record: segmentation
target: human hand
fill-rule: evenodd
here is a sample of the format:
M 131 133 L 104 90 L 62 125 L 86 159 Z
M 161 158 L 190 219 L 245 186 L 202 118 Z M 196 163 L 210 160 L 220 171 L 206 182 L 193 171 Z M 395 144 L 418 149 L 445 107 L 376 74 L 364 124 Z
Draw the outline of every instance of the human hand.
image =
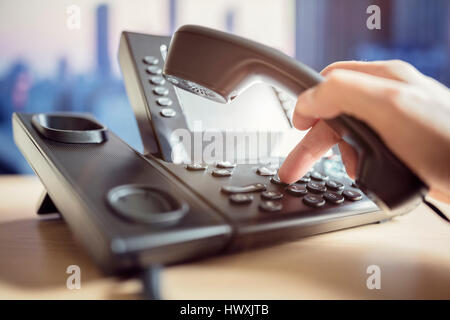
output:
M 438 82 L 422 74 L 412 66 L 402 61 L 394 60 L 390 61 L 364 62 L 349 61 L 333 63 L 321 71 L 325 78 L 322 83 L 304 92 L 299 96 L 293 116 L 293 125 L 300 130 L 311 129 L 307 134 L 290 153 L 280 168 L 278 173 L 281 180 L 287 183 L 293 183 L 303 176 L 314 163 L 335 144 L 339 146 L 348 175 L 354 179 L 356 174 L 357 156 L 356 151 L 322 120 L 334 117 L 344 113 L 363 121 L 376 131 L 387 147 L 430 187 L 430 195 L 438 199 L 450 202 L 450 90 Z

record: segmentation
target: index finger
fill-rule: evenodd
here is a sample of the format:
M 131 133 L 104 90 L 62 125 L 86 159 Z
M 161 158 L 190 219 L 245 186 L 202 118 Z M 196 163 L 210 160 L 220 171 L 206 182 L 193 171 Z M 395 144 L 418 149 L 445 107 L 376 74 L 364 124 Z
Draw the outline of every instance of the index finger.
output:
M 319 159 L 334 145 L 340 140 L 340 138 L 335 131 L 330 128 L 324 121 L 318 121 L 305 136 L 289 154 L 284 161 L 278 172 L 278 175 L 282 182 L 291 183 L 296 181 L 305 174 L 314 163 Z

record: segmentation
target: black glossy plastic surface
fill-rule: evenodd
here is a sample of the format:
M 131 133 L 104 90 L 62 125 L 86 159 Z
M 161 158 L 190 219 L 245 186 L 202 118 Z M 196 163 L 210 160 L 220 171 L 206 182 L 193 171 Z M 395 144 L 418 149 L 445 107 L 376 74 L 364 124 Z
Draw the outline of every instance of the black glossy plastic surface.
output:
M 185 201 L 180 201 L 176 199 L 169 193 L 163 191 L 158 188 L 147 185 L 126 185 L 113 188 L 107 194 L 107 200 L 111 207 L 119 214 L 134 221 L 152 224 L 170 224 L 178 221 L 188 212 L 189 206 Z
M 106 127 L 89 117 L 73 114 L 37 114 L 32 117 L 32 125 L 45 137 L 52 140 L 65 143 L 101 143 L 105 141 L 107 137 L 107 131 Z
M 194 196 L 192 192 L 167 174 L 158 163 L 150 159 L 146 159 L 109 131 L 109 139 L 100 144 L 81 144 L 63 143 L 44 138 L 31 124 L 32 114 L 13 114 L 14 141 L 42 182 L 50 197 L 77 238 L 84 246 L 94 259 L 105 271 L 116 272 L 144 267 L 150 264 L 169 264 L 207 255 L 216 254 L 224 249 L 231 234 L 231 227 L 205 203 Z M 167 224 L 139 222 L 119 214 L 108 204 L 107 193 L 114 188 L 129 184 L 149 186 L 171 196 L 181 204 L 187 202 L 189 210 L 174 223 Z
M 190 259 L 218 254 L 226 249 L 230 251 L 247 249 L 263 245 L 268 245 L 314 234 L 385 220 L 389 217 L 382 212 L 366 197 L 359 201 L 346 201 L 340 205 L 328 204 L 319 209 L 303 205 L 302 198 L 288 194 L 284 186 L 271 183 L 270 177 L 258 175 L 256 171 L 259 166 L 249 165 L 237 165 L 231 177 L 215 178 L 211 173 L 215 166 L 211 166 L 201 171 L 190 171 L 184 166 L 158 160 L 151 156 L 143 157 L 110 132 L 108 140 L 101 144 L 72 144 L 62 143 L 43 138 L 31 124 L 32 114 L 15 114 L 13 118 L 14 138 L 20 149 L 43 183 L 50 197 L 77 237 L 100 265 L 107 271 L 116 272 L 144 267 L 153 264 L 166 264 L 186 261 Z M 109 205 L 107 196 L 111 190 L 120 190 L 124 185 L 145 186 L 169 196 L 169 203 L 174 199 L 180 204 L 187 203 L 189 207 L 186 213 L 169 224 L 149 223 L 119 213 Z M 281 209 L 275 212 L 260 210 L 264 200 L 257 191 L 249 195 L 254 199 L 250 203 L 238 205 L 229 199 L 229 195 L 220 191 L 222 186 L 242 186 L 252 183 L 265 183 L 268 190 L 285 194 L 275 205 Z M 176 211 L 177 205 L 159 203 L 156 212 L 161 208 Z M 326 173 L 321 161 L 316 170 Z M 350 181 L 344 181 L 347 189 L 352 189 Z M 142 202 L 138 201 L 138 207 L 142 207 Z

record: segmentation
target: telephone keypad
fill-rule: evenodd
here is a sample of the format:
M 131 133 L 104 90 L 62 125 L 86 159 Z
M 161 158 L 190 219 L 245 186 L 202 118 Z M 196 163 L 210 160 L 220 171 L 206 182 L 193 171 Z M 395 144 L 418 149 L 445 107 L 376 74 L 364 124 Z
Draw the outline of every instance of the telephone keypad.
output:
M 276 175 L 272 177 L 270 181 L 274 184 L 286 186 L 289 185 L 281 181 L 279 177 Z

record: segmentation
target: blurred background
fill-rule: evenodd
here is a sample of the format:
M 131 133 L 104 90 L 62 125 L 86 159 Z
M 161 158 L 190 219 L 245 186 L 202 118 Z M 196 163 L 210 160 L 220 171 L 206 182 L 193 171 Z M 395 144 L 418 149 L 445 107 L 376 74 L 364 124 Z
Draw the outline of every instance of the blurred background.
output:
M 140 152 L 142 148 L 136 123 L 123 86 L 117 60 L 117 51 L 121 30 L 165 35 L 171 34 L 181 25 L 189 23 L 209 26 L 238 34 L 275 47 L 318 70 L 335 61 L 352 59 L 359 60 L 400 59 L 410 62 L 421 71 L 449 86 L 450 82 L 449 44 L 450 36 L 450 0 L 393 0 L 389 1 L 361 0 L 137 0 L 131 1 L 107 0 L 0 0 L 0 174 L 31 173 L 31 170 L 15 146 L 12 138 L 11 117 L 12 112 L 38 112 L 61 111 L 89 112 Z M 374 4 L 381 8 L 381 30 L 370 30 L 366 27 L 367 7 Z M 74 22 L 74 15 L 78 15 L 80 19 Z

